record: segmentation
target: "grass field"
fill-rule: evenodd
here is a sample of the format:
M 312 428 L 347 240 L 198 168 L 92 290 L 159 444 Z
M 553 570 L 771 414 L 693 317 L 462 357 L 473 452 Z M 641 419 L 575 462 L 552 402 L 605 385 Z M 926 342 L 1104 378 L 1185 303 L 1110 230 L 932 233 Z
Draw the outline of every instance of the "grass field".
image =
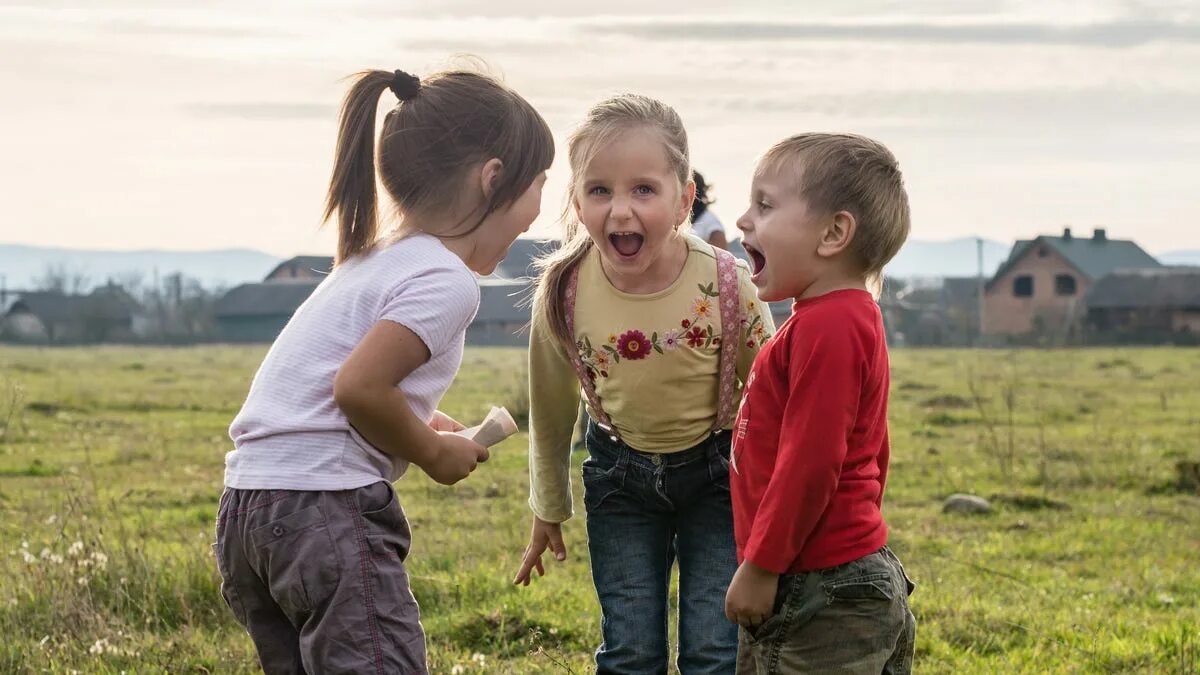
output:
M 884 506 L 895 548 L 919 586 L 911 601 L 918 620 L 917 672 L 1200 672 L 1200 498 L 1176 466 L 1200 460 L 1200 349 L 1068 351 L 897 351 L 893 356 L 892 471 Z M 253 648 L 222 603 L 209 548 L 228 440 L 225 433 L 264 351 L 262 347 L 179 348 L 0 349 L 0 672 L 254 672 Z M 410 570 L 429 636 L 431 666 L 436 673 L 588 672 L 598 633 L 597 608 L 589 578 L 582 517 L 565 527 L 570 557 L 528 590 L 510 585 L 529 529 L 524 435 L 508 440 L 468 482 L 444 489 L 414 470 L 397 484 L 415 534 Z M 522 350 L 468 350 L 462 374 L 442 408 L 465 421 L 476 420 L 492 403 L 524 408 Z M 956 491 L 992 498 L 996 511 L 984 516 L 943 515 L 942 500 Z

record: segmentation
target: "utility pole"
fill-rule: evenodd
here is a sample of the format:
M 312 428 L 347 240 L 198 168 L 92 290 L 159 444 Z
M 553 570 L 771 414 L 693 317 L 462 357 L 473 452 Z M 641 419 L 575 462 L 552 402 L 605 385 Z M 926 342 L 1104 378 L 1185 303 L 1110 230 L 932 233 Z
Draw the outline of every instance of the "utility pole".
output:
M 984 270 L 983 247 L 983 241 L 982 237 L 977 237 L 977 299 L 978 321 L 978 333 L 976 341 L 976 347 L 981 346 L 983 342 L 984 322 Z

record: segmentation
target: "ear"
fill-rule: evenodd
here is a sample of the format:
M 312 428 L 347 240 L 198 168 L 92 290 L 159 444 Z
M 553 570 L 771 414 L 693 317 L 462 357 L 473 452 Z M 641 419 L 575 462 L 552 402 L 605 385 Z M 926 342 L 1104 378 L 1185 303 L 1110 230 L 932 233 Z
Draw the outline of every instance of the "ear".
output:
M 681 192 L 678 216 L 678 222 L 681 226 L 690 215 L 696 192 L 696 185 L 693 180 L 689 180 L 685 185 Z
M 485 199 L 490 198 L 494 191 L 503 169 L 503 162 L 498 158 L 492 158 L 483 164 L 480 173 L 480 186 Z
M 848 250 L 856 233 L 857 224 L 854 215 L 844 210 L 834 213 L 823 229 L 820 238 L 817 251 L 818 255 L 827 258 L 837 256 Z

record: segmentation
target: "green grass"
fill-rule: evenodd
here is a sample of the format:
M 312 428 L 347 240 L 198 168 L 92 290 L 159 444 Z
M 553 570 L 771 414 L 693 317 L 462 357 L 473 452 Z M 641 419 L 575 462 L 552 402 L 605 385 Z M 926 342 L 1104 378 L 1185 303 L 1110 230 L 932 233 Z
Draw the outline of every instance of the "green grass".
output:
M 899 351 L 893 354 L 892 467 L 885 506 L 893 544 L 919 586 L 911 601 L 919 622 L 918 672 L 1200 672 L 1200 496 L 1181 488 L 1175 465 L 1200 460 L 1200 349 L 1061 351 Z M 180 349 L 103 348 L 55 350 L 0 347 L 0 672 L 255 672 L 253 649 L 221 601 L 209 547 L 228 441 L 226 433 L 264 349 L 260 347 L 203 347 Z M 444 489 L 414 470 L 397 484 L 415 534 L 410 571 L 427 628 L 433 672 L 588 672 L 599 626 L 580 517 L 565 527 L 570 557 L 527 590 L 510 584 L 527 537 L 525 437 L 503 443 L 489 463 L 460 486 Z M 466 422 L 481 417 L 493 403 L 524 407 L 521 350 L 471 350 L 443 408 Z M 991 498 L 996 510 L 985 517 L 942 515 L 941 500 L 957 491 Z

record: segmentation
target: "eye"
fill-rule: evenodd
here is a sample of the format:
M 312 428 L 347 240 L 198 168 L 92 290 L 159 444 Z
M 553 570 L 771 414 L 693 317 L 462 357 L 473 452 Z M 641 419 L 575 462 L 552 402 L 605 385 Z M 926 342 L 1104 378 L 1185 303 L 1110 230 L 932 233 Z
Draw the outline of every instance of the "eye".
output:
M 772 206 L 763 200 L 759 200 L 757 203 L 759 210 L 764 212 L 772 208 Z
M 588 195 L 593 195 L 600 196 L 608 194 L 608 189 L 602 186 L 594 186 L 588 190 Z
M 646 184 L 642 184 L 635 187 L 634 192 L 639 195 L 651 195 L 655 193 L 654 188 Z

